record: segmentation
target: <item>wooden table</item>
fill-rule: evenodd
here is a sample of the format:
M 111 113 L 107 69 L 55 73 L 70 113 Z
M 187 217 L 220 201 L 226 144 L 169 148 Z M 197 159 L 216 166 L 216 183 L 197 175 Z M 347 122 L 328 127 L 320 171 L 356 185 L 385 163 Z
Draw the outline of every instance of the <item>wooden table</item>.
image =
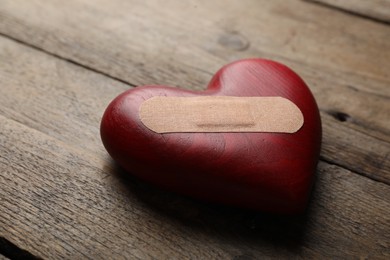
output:
M 0 259 L 35 256 L 46 259 L 150 259 L 253 259 L 272 258 L 359 258 L 390 259 L 390 0 L 317 0 L 313 1 L 291 0 L 197 0 L 193 1 L 121 0 L 0 0 L 0 255 Z M 102 146 L 99 134 L 99 124 L 104 109 L 113 98 L 126 89 L 145 84 L 165 84 L 191 89 L 203 89 L 215 71 L 228 62 L 247 57 L 264 57 L 285 63 L 303 77 L 310 87 L 320 107 L 323 126 L 323 142 L 316 182 L 307 212 L 303 216 L 282 217 L 208 204 L 159 190 L 129 176 L 114 164 Z

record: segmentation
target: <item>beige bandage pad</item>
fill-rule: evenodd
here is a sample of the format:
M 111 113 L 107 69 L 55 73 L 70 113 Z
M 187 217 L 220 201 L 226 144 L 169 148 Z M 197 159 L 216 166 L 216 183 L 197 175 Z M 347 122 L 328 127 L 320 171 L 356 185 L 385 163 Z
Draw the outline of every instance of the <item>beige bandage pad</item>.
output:
M 241 97 L 219 96 L 179 97 L 169 97 L 157 96 L 144 101 L 141 105 L 139 113 L 142 123 L 151 130 L 157 133 L 190 132 L 263 132 L 286 133 L 295 133 L 302 127 L 304 120 L 303 115 L 299 108 L 288 99 L 280 97 Z

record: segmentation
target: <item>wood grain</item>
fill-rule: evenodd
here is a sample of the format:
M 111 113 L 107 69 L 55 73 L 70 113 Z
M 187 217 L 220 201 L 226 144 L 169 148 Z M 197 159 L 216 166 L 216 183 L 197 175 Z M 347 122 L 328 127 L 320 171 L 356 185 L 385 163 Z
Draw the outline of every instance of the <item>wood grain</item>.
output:
M 311 1 L 316 2 L 324 4 L 344 10 L 368 17 L 373 19 L 390 23 L 390 0 L 369 0 L 371 1 L 363 0 L 308 0 Z
M 82 0 L 46 1 L 0 0 L 0 51 L 0 235 L 37 256 L 50 259 L 67 258 L 214 258 L 253 259 L 269 257 L 280 258 L 390 258 L 390 200 L 389 196 L 390 166 L 390 123 L 389 26 L 319 5 L 297 0 L 191 1 L 166 1 L 162 9 L 159 1 Z M 99 136 L 99 123 L 104 109 L 113 97 L 134 85 L 151 84 L 167 84 L 192 89 L 203 89 L 213 73 L 227 62 L 241 58 L 260 56 L 278 60 L 288 65 L 300 74 L 311 88 L 320 106 L 324 133 L 322 153 L 312 200 L 305 216 L 288 219 L 205 204 L 160 191 L 126 175 L 112 163 L 102 145 Z
M 342 127 L 349 135 L 341 135 L 330 127 L 323 159 L 375 179 L 389 183 L 389 165 L 388 154 L 390 138 L 390 107 L 388 86 L 390 79 L 386 69 L 389 65 L 390 54 L 381 50 L 390 49 L 390 41 L 386 40 L 390 32 L 387 26 L 360 19 L 356 17 L 335 13 L 325 8 L 298 1 L 265 1 L 259 8 L 259 1 L 246 1 L 245 4 L 233 2 L 226 5 L 221 13 L 221 2 L 200 1 L 186 8 L 181 2 L 167 1 L 167 8 L 162 10 L 152 2 L 100 1 L 92 5 L 89 1 L 74 0 L 59 4 L 54 1 L 31 1 L 21 4 L 16 1 L 3 0 L 0 6 L 0 32 L 55 54 L 134 85 L 145 84 L 171 84 L 193 89 L 204 88 L 213 73 L 221 66 L 233 59 L 250 56 L 260 56 L 277 59 L 288 64 L 306 80 L 317 100 L 321 111 L 338 119 L 340 114 L 346 116 Z M 241 39 L 249 40 L 250 45 L 243 50 L 230 45 Z M 380 149 L 372 148 L 369 155 L 359 150 L 368 143 L 379 144 Z M 359 140 L 362 135 L 364 140 L 371 138 L 376 141 L 358 142 L 354 148 L 347 139 Z M 333 17 L 324 22 L 316 17 Z M 325 124 L 333 118 L 324 115 Z M 39 13 L 49 14 L 43 21 Z M 245 14 L 246 19 L 238 19 L 240 14 Z M 295 13 L 291 12 L 293 2 Z M 198 17 L 210 17 L 205 20 Z M 341 28 L 339 24 L 348 25 Z M 61 5 L 61 11 L 56 7 Z

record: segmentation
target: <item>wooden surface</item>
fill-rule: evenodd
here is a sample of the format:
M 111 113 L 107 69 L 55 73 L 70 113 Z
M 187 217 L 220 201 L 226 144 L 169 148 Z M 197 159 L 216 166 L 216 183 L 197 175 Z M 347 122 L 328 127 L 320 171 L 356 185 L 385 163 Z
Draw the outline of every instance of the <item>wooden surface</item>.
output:
M 331 6 L 347 12 L 351 12 L 368 18 L 387 23 L 390 23 L 390 0 L 308 0 Z
M 53 259 L 189 258 L 208 259 L 216 258 L 247 259 L 267 257 L 284 258 L 390 258 L 390 26 L 369 10 L 380 10 L 388 18 L 390 10 L 380 5 L 381 1 L 365 1 L 367 16 L 354 15 L 355 1 L 339 1 L 349 12 L 343 12 L 328 5 L 299 0 L 189 1 L 152 1 L 96 0 L 43 1 L 0 0 L 0 236 L 36 256 Z M 316 183 L 308 210 L 304 215 L 292 218 L 276 217 L 203 203 L 155 189 L 127 175 L 112 162 L 101 144 L 99 133 L 101 115 L 111 99 L 126 89 L 142 84 L 168 84 L 190 89 L 203 89 L 215 71 L 228 62 L 245 57 L 271 58 L 286 64 L 300 74 L 310 87 L 320 107 L 323 125 L 323 142 Z M 0 247 L 0 254 L 6 255 Z

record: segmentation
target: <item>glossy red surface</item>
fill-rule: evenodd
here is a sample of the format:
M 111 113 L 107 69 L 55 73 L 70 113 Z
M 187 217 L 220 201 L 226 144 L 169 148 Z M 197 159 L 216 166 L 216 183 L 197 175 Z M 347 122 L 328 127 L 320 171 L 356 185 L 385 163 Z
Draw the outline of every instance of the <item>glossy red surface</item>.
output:
M 305 208 L 314 178 L 316 166 L 319 156 L 321 140 L 321 121 L 316 103 L 309 89 L 299 76 L 285 66 L 272 61 L 259 59 L 248 59 L 235 62 L 224 67 L 214 75 L 206 91 L 197 92 L 164 86 L 143 86 L 126 91 L 113 100 L 104 113 L 101 125 L 101 135 L 103 143 L 112 158 L 130 173 L 146 181 L 172 191 L 208 201 L 275 213 L 285 213 L 290 214 L 302 212 Z M 291 100 L 299 107 L 304 116 L 304 126 L 295 134 L 272 133 L 174 133 L 158 134 L 151 131 L 142 124 L 139 117 L 139 107 L 144 100 L 154 96 L 198 96 L 201 95 L 236 96 L 281 96 Z

